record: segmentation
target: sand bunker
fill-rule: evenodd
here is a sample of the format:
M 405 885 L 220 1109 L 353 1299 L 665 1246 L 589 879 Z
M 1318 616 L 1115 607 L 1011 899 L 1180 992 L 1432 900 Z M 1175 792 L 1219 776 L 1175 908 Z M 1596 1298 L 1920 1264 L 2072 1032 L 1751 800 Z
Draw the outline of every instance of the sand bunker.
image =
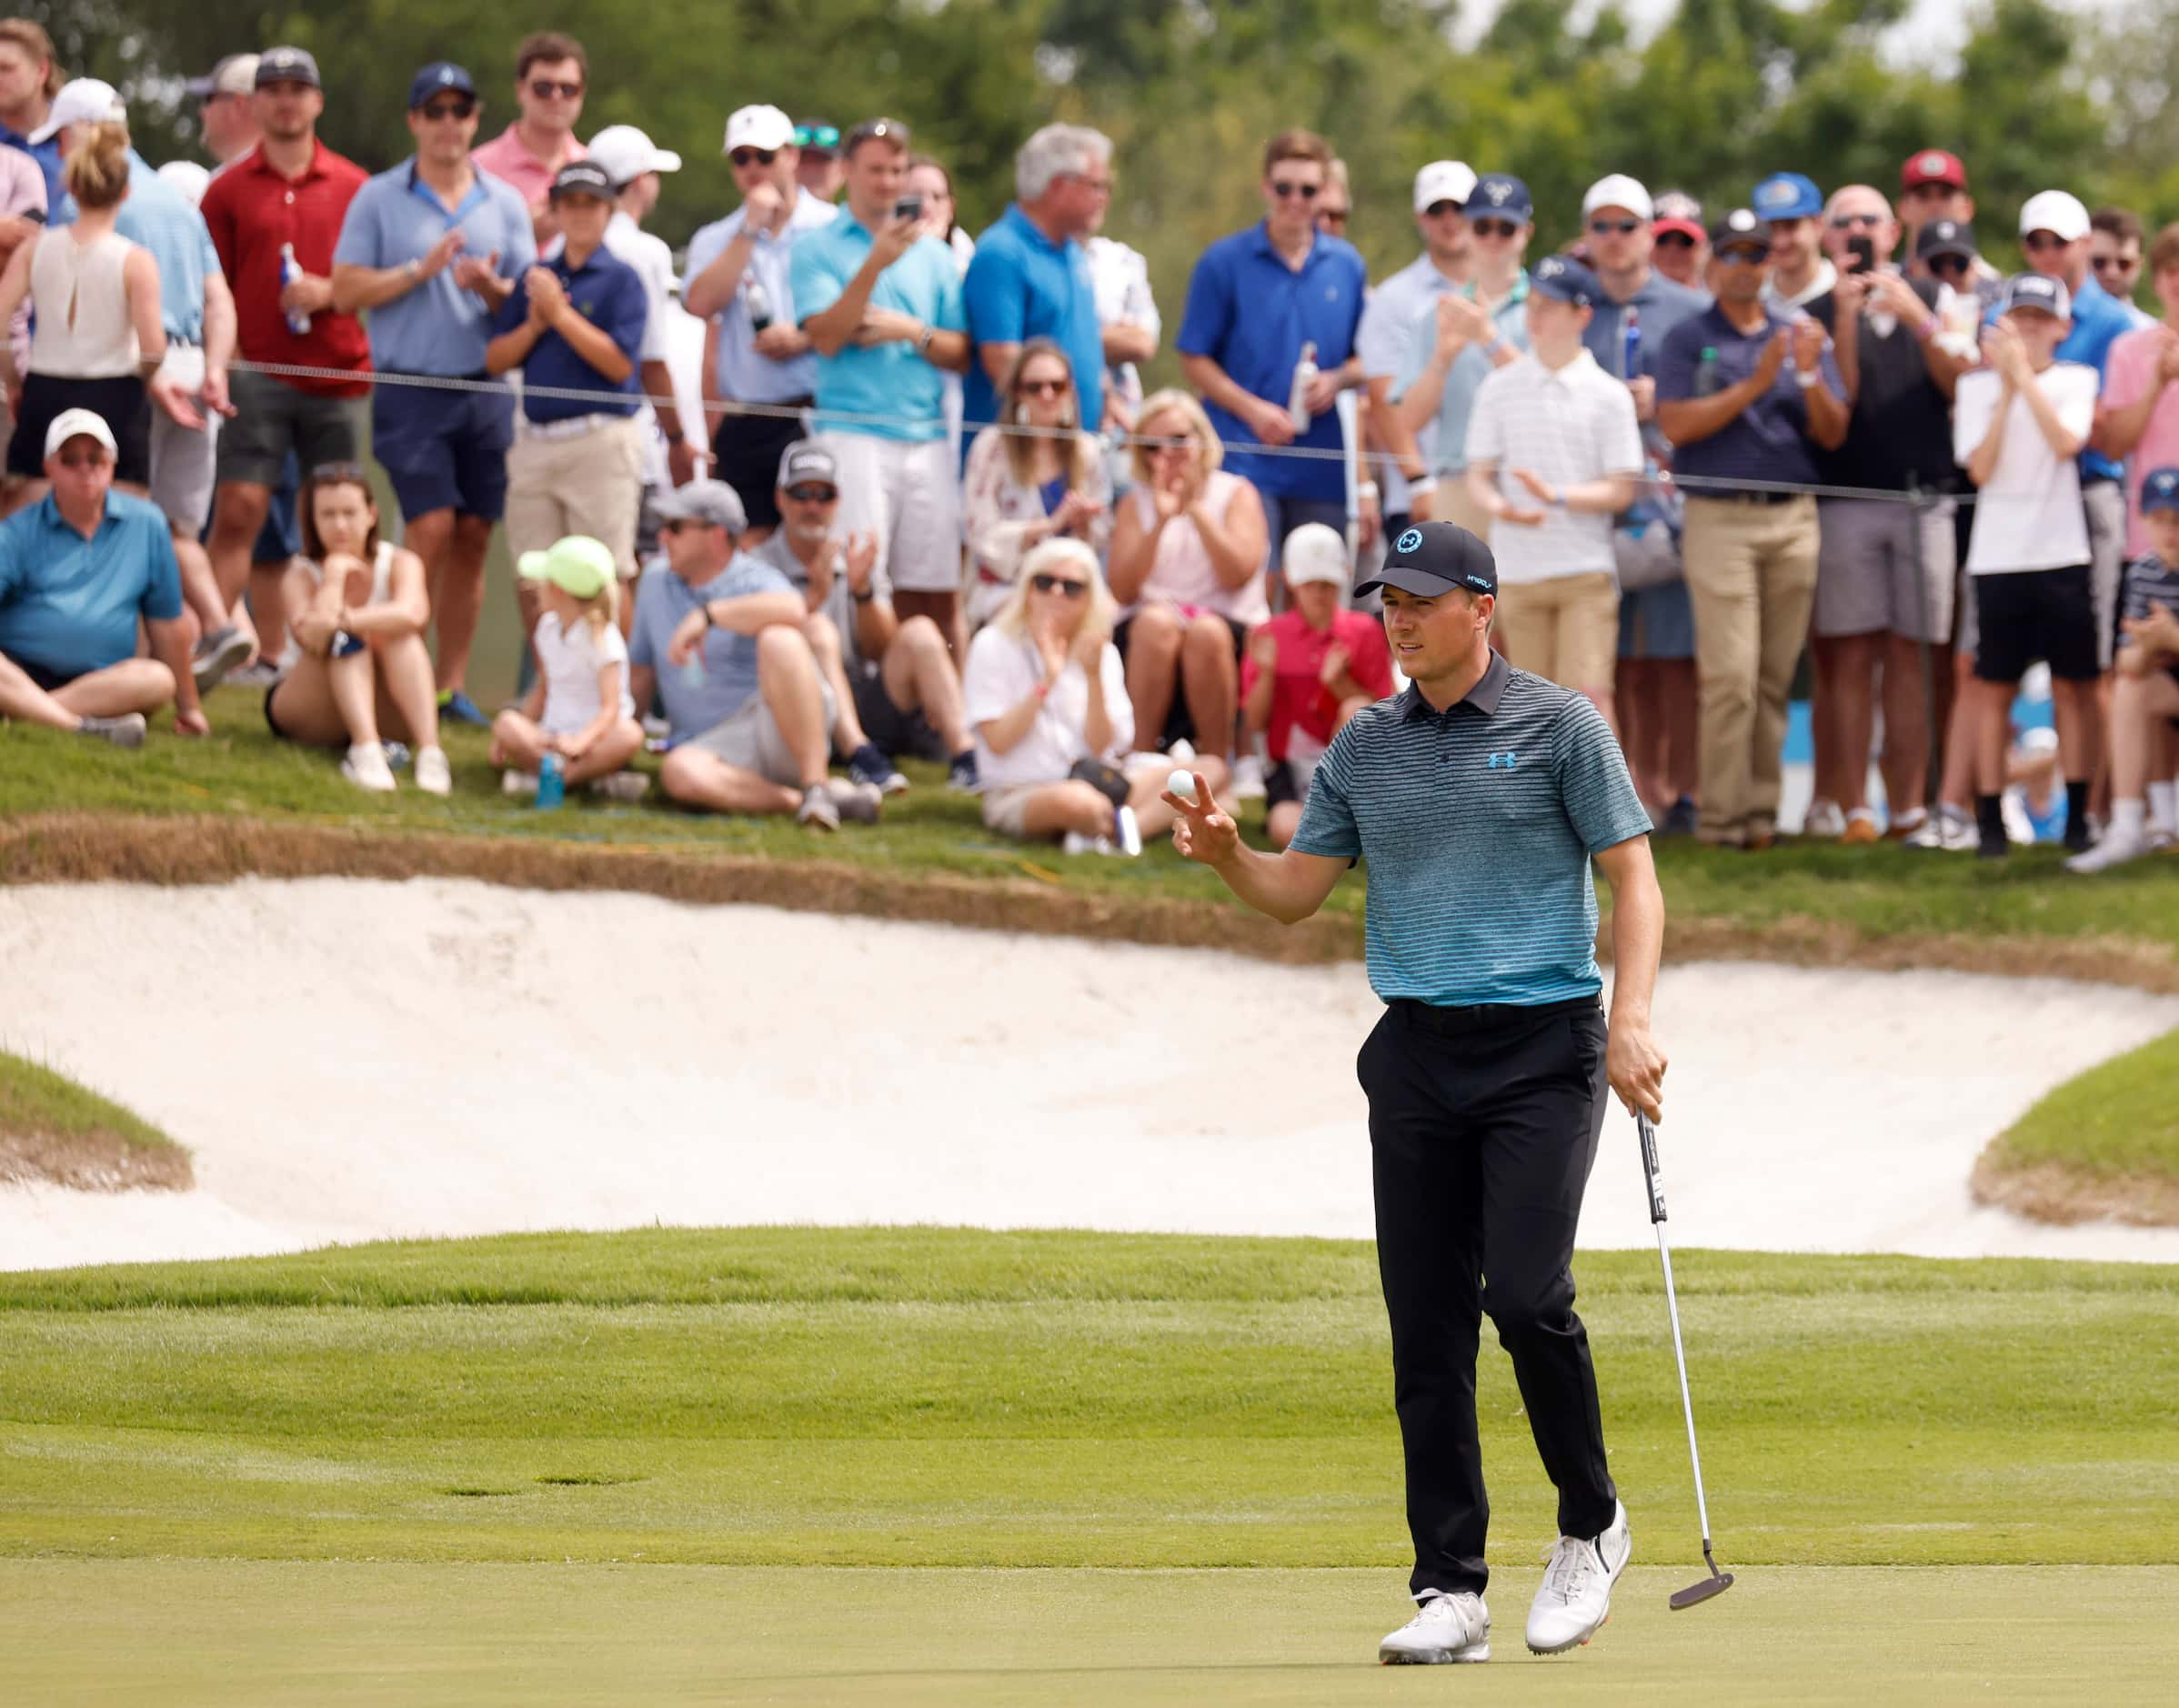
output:
M 195 1150 L 199 1190 L 181 1195 L 0 1188 L 0 1268 L 266 1252 L 374 1238 L 673 1223 L 927 1222 L 1368 1237 L 1371 1228 L 1367 1138 L 1352 1055 L 1380 1010 L 1359 966 L 1290 969 L 1216 954 L 592 894 L 540 895 L 465 882 L 311 880 L 180 889 L 87 885 L 0 889 L 0 961 L 8 970 L 0 1040 L 133 1106 Z M 1966 1179 L 1980 1147 L 2051 1085 L 2179 1023 L 2179 1000 L 2057 981 L 1697 964 L 1668 968 L 1657 1010 L 1672 1065 L 1663 1139 L 1675 1243 L 1779 1250 L 2179 1259 L 2179 1231 L 2042 1227 L 1970 1203 Z M 1582 1240 L 1595 1248 L 1650 1242 L 1631 1121 L 1615 1112 L 1588 1197 Z

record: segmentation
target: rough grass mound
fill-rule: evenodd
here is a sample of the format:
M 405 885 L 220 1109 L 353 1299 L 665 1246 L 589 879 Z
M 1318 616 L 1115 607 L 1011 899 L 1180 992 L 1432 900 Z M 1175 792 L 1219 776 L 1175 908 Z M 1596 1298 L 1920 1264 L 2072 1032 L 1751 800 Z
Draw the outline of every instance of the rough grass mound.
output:
M 186 1191 L 195 1184 L 189 1151 L 134 1113 L 48 1068 L 0 1050 L 0 1185 L 48 1184 L 78 1191 L 114 1191 L 131 1190 Z

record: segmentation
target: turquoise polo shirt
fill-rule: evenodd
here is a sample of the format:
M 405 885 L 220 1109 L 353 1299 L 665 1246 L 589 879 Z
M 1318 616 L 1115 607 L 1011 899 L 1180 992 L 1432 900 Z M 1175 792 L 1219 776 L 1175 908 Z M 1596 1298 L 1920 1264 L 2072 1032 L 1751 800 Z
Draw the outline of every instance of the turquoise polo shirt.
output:
M 1610 726 L 1586 698 L 1509 665 L 1497 653 L 1470 694 L 1441 714 L 1412 687 L 1359 713 L 1335 738 L 1317 770 L 1292 848 L 1301 853 L 1369 862 L 1365 950 L 1371 986 L 1383 1000 L 1413 1000 L 1437 1006 L 1543 1005 L 1600 993 L 1602 980 L 1593 952 L 1598 917 L 1590 857 L 1652 829 Z
M 62 678 L 75 678 L 136 656 L 138 618 L 170 621 L 183 613 L 178 568 L 166 517 L 151 501 L 109 491 L 102 521 L 88 539 L 63 518 L 53 495 L 0 523 L 0 653 Z
M 1009 204 L 1003 216 L 979 237 L 962 287 L 972 345 L 1019 344 L 1039 337 L 1053 340 L 1068 356 L 1078 400 L 1078 422 L 1094 432 L 1101 419 L 1104 371 L 1102 336 L 1086 249 L 1072 238 L 1054 243 L 1017 205 Z M 969 434 L 1001 418 L 1002 401 L 979 357 L 971 362 L 964 385 L 964 423 Z
M 907 442 L 925 442 L 944 437 L 944 374 L 907 342 L 897 340 L 866 347 L 849 344 L 833 357 L 818 358 L 815 430 L 857 433 Z M 967 332 L 967 323 L 959 275 L 948 245 L 926 235 L 879 276 L 869 304 L 907 314 L 940 331 Z M 795 313 L 801 326 L 838 301 L 870 254 L 873 234 L 844 206 L 832 224 L 798 236 L 791 255 L 790 281 Z
M 1176 347 L 1182 354 L 1210 357 L 1244 391 L 1285 407 L 1304 342 L 1314 342 L 1320 371 L 1341 367 L 1352 354 L 1367 291 L 1367 271 L 1358 251 L 1342 240 L 1318 234 L 1300 269 L 1291 268 L 1272 246 L 1263 223 L 1213 242 L 1195 265 Z M 1280 456 L 1229 448 L 1223 466 L 1275 497 L 1335 502 L 1345 497 L 1344 465 L 1336 457 Z M 1293 445 L 1320 451 L 1343 451 L 1343 431 L 1336 409 L 1316 416 Z M 1205 410 L 1218 437 L 1230 446 L 1257 444 L 1253 430 L 1220 406 L 1206 400 Z
M 517 189 L 481 169 L 473 169 L 473 183 L 458 206 L 450 210 L 418 176 L 415 156 L 367 180 L 350 201 L 334 252 L 333 264 L 384 268 L 424 259 L 449 229 L 462 233 L 461 256 L 497 256 L 496 271 L 504 280 L 518 280 L 537 258 L 529 210 Z M 373 367 L 378 370 L 455 377 L 483 376 L 492 314 L 482 297 L 456 285 L 452 265 L 367 314 Z

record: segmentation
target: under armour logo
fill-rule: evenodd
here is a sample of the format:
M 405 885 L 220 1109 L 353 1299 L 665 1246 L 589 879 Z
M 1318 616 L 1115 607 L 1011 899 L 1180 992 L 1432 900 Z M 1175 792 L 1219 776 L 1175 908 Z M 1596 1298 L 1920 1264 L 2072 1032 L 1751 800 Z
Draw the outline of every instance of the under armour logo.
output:
M 1394 549 L 1401 554 L 1411 553 L 1420 548 L 1423 541 L 1423 537 L 1419 527 L 1410 527 L 1396 540 Z
M 1494 770 L 1510 770 L 1517 769 L 1517 754 L 1512 751 L 1489 753 L 1487 760 L 1487 769 Z

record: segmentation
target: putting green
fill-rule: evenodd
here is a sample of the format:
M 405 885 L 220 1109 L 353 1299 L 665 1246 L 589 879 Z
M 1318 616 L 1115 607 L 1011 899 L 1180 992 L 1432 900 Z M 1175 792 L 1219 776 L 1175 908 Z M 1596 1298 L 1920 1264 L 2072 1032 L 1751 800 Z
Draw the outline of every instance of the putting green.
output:
M 1588 1649 L 1549 1660 L 1529 1656 L 1520 1638 L 1533 1569 L 1508 1572 L 1495 1596 L 1494 1660 L 1454 1673 L 1375 1666 L 1375 1642 L 1403 1613 L 1399 1573 L 1352 1571 L 1056 1572 L 337 1564 L 0 1561 L 0 1597 L 15 1633 L 0 1650 L 0 1701 L 47 1703 L 156 1701 L 166 1708 L 305 1701 L 324 1708 L 388 1703 L 867 1703 L 889 1704 L 1349 1704 L 1423 1702 L 1648 1704 L 1953 1703 L 2001 1696 L 2007 1705 L 2154 1701 L 2167 1695 L 2179 1649 L 2171 1615 L 2179 1568 L 1759 1568 L 1708 1606 L 1672 1615 L 1663 1599 L 1688 1573 L 1636 1566 L 1622 1582 L 1611 1623 Z

